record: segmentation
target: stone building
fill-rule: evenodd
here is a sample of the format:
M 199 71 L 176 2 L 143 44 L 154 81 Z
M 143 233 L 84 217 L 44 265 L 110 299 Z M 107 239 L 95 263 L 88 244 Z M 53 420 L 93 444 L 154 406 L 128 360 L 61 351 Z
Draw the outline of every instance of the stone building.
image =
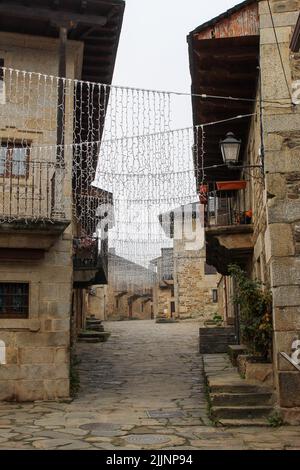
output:
M 207 265 L 205 255 L 205 251 L 203 235 L 203 225 L 201 221 L 200 203 L 196 203 L 180 207 L 166 214 L 160 215 L 160 222 L 165 232 L 173 241 L 173 247 L 170 251 L 172 254 L 172 263 L 168 262 L 168 266 L 173 271 L 168 275 L 172 280 L 168 290 L 160 288 L 157 296 L 161 301 L 156 308 L 160 314 L 165 301 L 170 306 L 174 317 L 178 319 L 184 319 L 195 318 L 203 322 L 212 318 L 218 311 L 217 288 L 218 276 L 215 269 Z M 186 227 L 190 224 L 190 230 Z
M 0 5 L 0 152 L 0 339 L 2 354 L 0 369 L 0 400 L 23 401 L 64 398 L 69 396 L 69 376 L 71 327 L 71 315 L 76 316 L 73 287 L 80 290 L 82 279 L 86 286 L 99 275 L 101 283 L 105 280 L 103 263 L 94 263 L 87 277 L 87 268 L 73 259 L 74 247 L 82 236 L 86 237 L 87 223 L 78 215 L 86 197 L 93 198 L 96 210 L 103 199 L 101 190 L 90 188 L 90 180 L 86 179 L 82 192 L 75 195 L 74 182 L 82 170 L 79 164 L 85 157 L 85 151 L 76 152 L 73 145 L 84 139 L 87 128 L 84 122 L 83 109 L 86 105 L 84 92 L 78 102 L 78 79 L 111 84 L 124 7 L 123 1 L 96 1 L 85 5 L 79 1 L 49 2 L 45 0 L 22 2 L 11 0 L 9 7 L 4 3 Z M 67 77 L 67 81 L 56 77 Z M 98 133 L 102 132 L 97 123 Z M 80 129 L 78 124 L 82 116 Z
M 112 320 L 143 319 L 149 319 L 153 318 L 153 305 L 152 296 L 153 286 L 155 279 L 155 274 L 152 270 L 131 261 L 115 254 L 114 250 L 111 249 L 108 258 L 108 283 L 105 296 L 105 320 Z
M 247 0 L 227 12 L 195 29 L 188 37 L 193 93 L 239 98 L 218 100 L 209 97 L 204 100 L 193 99 L 194 125 L 219 121 L 218 125 L 204 127 L 205 141 L 205 182 L 199 177 L 200 196 L 204 191 L 209 194 L 206 206 L 206 230 L 207 262 L 215 266 L 222 277 L 219 287 L 226 322 L 233 323 L 238 318 L 232 304 L 233 282 L 229 275 L 228 269 L 230 264 L 239 264 L 247 273 L 250 278 L 260 280 L 265 289 L 271 289 L 273 300 L 273 367 L 276 398 L 284 419 L 290 422 L 300 422 L 300 372 L 287 358 L 291 357 L 295 341 L 300 336 L 299 255 L 299 232 L 300 210 L 299 197 L 300 165 L 299 139 L 300 133 L 299 82 L 299 26 L 295 29 L 299 13 L 300 1 L 274 0 L 267 1 Z M 240 143 L 239 161 L 236 165 L 224 165 L 220 148 L 220 143 L 230 131 Z M 195 149 L 195 161 L 203 161 L 200 147 Z M 239 115 L 245 116 L 238 119 L 231 119 Z
M 161 251 L 161 256 L 151 261 L 151 263 L 156 271 L 156 281 L 153 290 L 153 313 L 155 318 L 157 318 L 161 315 L 164 315 L 168 318 L 175 318 L 176 314 L 174 286 L 174 269 L 173 248 L 163 248 Z

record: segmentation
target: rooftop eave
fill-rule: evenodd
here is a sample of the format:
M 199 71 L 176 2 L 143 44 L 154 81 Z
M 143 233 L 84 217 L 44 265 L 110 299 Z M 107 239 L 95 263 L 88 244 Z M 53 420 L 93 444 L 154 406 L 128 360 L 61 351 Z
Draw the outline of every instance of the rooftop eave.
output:
M 213 27 L 217 24 L 221 22 L 225 19 L 230 18 L 233 14 L 238 12 L 246 7 L 255 3 L 258 3 L 258 0 L 246 0 L 236 5 L 232 8 L 226 11 L 206 22 L 202 24 L 197 27 L 192 31 L 189 34 L 189 36 L 192 36 L 205 30 Z

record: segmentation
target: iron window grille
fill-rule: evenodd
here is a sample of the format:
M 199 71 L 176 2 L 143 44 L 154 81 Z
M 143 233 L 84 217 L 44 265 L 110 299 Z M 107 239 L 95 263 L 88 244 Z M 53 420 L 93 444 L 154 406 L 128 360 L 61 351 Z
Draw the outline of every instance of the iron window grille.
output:
M 27 144 L 3 142 L 2 141 L 0 149 L 0 176 L 8 178 L 24 178 L 28 177 L 28 168 L 30 152 L 30 149 Z
M 0 318 L 28 318 L 29 310 L 29 283 L 0 283 Z

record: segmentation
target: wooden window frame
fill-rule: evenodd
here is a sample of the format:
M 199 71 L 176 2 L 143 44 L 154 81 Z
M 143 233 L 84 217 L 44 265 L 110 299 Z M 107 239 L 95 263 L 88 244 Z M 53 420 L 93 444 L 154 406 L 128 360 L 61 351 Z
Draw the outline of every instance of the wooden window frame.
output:
M 4 172 L 0 172 L 0 177 L 9 178 L 24 179 L 28 178 L 29 174 L 30 147 L 30 143 L 23 144 L 19 142 L 11 143 L 3 141 L 2 140 L 1 147 L 6 149 L 4 168 Z M 20 148 L 26 150 L 26 158 L 24 162 L 25 170 L 24 174 L 18 174 L 13 173 L 13 167 L 14 161 L 13 156 L 14 150 Z
M 0 286 L 4 285 L 7 286 L 4 294 L 5 304 L 5 309 L 4 313 L 0 313 L 0 320 L 5 319 L 29 319 L 30 291 L 30 282 L 0 282 Z M 12 311 L 12 304 L 8 301 L 12 299 L 14 294 L 12 290 L 14 286 L 19 286 L 17 285 L 26 286 L 26 291 L 24 295 L 25 300 L 25 304 L 24 302 L 23 307 L 24 312 L 18 313 Z

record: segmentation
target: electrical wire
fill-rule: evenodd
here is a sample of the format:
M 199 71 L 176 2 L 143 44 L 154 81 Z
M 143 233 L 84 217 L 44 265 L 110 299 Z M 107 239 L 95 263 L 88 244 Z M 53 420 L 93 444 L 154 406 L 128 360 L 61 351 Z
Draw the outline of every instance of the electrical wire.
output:
M 82 87 L 82 85 L 102 87 L 106 90 L 107 89 L 121 90 L 126 91 L 148 93 L 156 93 L 164 95 L 170 95 L 186 97 L 192 97 L 207 100 L 211 99 L 216 100 L 224 100 L 240 102 L 244 102 L 255 103 L 257 98 L 251 98 L 237 97 L 217 95 L 203 94 L 191 93 L 185 92 L 171 91 L 152 89 L 133 87 L 118 85 L 108 84 L 104 84 L 100 82 L 86 81 L 75 79 L 60 77 L 56 75 L 52 75 L 35 72 L 30 72 L 23 70 L 6 67 L 0 67 L 0 70 L 9 72 L 13 71 L 19 74 L 29 74 L 32 76 L 37 76 L 40 78 L 49 78 L 52 80 L 62 80 L 68 83 L 73 83 Z M 264 100 L 265 103 L 271 103 L 280 104 L 279 101 L 281 100 L 285 100 L 288 98 L 279 98 L 276 100 Z

